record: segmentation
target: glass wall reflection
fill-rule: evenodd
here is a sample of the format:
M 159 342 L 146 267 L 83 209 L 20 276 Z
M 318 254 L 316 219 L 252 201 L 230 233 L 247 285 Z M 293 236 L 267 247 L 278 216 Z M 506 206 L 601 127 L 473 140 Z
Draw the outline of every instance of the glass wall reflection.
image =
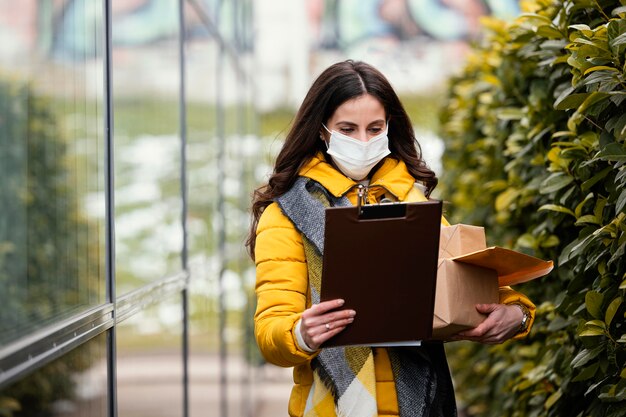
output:
M 106 334 L 101 334 L 85 344 L 38 370 L 16 383 L 0 391 L 0 415 L 10 417 L 102 417 L 107 416 L 108 393 L 107 389 L 106 346 Z
M 39 352 L 42 326 L 57 325 L 92 306 L 107 311 L 105 292 L 105 220 L 115 224 L 115 260 L 110 270 L 121 304 L 112 304 L 115 317 L 122 308 L 125 319 L 116 323 L 117 357 L 109 359 L 117 368 L 116 405 L 120 416 L 183 416 L 183 329 L 182 296 L 178 293 L 162 296 L 159 279 L 182 273 L 183 232 L 182 227 L 180 86 L 179 5 L 185 8 L 187 168 L 188 196 L 190 380 L 190 416 L 223 416 L 220 406 L 225 400 L 229 416 L 252 415 L 256 404 L 251 376 L 259 358 L 251 334 L 251 289 L 255 280 L 242 244 L 247 232 L 251 161 L 259 155 L 251 96 L 251 0 L 187 0 L 183 1 L 139 0 L 94 1 L 81 0 L 0 2 L 0 208 L 0 355 L 6 354 L 2 347 L 25 335 L 33 338 L 26 351 Z M 0 416 L 53 416 L 73 417 L 113 415 L 107 408 L 106 332 L 10 386 L 0 389 Z M 113 104 L 113 167 L 115 211 L 106 219 L 104 184 L 109 168 L 105 153 L 108 131 L 105 104 L 109 98 Z M 105 7 L 112 7 L 112 96 L 108 98 L 104 75 Z M 13 360 L 8 353 L 2 366 L 17 367 L 31 363 L 6 363 Z M 143 309 L 142 304 L 154 295 L 153 305 Z
M 118 415 L 126 417 L 175 417 L 183 415 L 183 364 L 182 337 L 183 321 L 181 296 L 177 295 L 150 306 L 120 323 L 117 327 L 117 383 Z
M 250 44 L 243 32 L 242 27 L 252 28 L 249 2 L 188 1 L 185 8 L 186 48 L 185 52 L 187 113 L 188 223 L 190 285 L 189 289 L 190 307 L 190 416 L 251 415 L 255 400 L 251 388 L 251 375 L 247 352 L 256 352 L 255 342 L 245 337 L 252 332 L 247 298 L 250 288 L 244 284 L 244 271 L 250 266 L 247 256 L 242 250 L 248 223 L 249 187 L 247 180 L 251 158 L 257 155 L 256 137 L 251 135 L 254 126 L 251 105 L 251 85 L 247 77 L 251 58 Z M 228 41 L 228 48 L 221 49 L 221 41 Z
M 182 209 L 180 179 L 181 162 L 180 157 L 181 145 L 179 111 L 180 74 L 179 67 L 179 35 L 178 2 L 119 0 L 112 3 L 112 62 L 114 106 L 116 253 L 117 292 L 123 294 L 147 283 L 179 271 L 181 267 L 182 234 L 181 217 Z
M 103 22 L 102 7 L 95 2 L 63 6 L 58 2 L 15 2 L 1 1 L 0 6 L 0 155 L 0 208 L 0 346 L 54 321 L 104 301 L 104 181 L 103 94 L 102 39 L 100 35 Z
M 218 132 L 216 88 L 217 84 L 217 64 L 219 53 L 219 43 L 211 34 L 211 28 L 206 26 L 209 10 L 199 3 L 185 1 L 186 55 L 187 134 L 188 204 L 187 220 L 188 236 L 188 263 L 191 277 L 189 291 L 189 324 L 190 346 L 189 370 L 190 384 L 190 417 L 211 417 L 220 415 L 220 357 L 218 279 L 220 267 L 217 240 L 217 232 L 219 228 L 217 213 L 218 174 Z

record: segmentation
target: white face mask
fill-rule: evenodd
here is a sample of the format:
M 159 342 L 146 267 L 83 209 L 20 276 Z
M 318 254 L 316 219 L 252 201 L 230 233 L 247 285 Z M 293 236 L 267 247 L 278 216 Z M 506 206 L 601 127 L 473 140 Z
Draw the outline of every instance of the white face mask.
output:
M 386 156 L 390 154 L 388 143 L 388 125 L 385 131 L 366 142 L 361 141 L 336 131 L 330 131 L 323 123 L 322 125 L 331 135 L 327 153 L 332 156 L 334 162 L 344 175 L 358 181 L 363 179 L 368 175 L 372 168 Z

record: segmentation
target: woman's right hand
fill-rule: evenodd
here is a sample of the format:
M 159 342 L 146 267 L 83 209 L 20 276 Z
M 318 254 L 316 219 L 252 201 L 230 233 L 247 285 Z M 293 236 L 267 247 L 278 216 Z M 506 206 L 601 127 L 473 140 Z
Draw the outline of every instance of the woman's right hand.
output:
M 321 344 L 340 332 L 349 324 L 353 322 L 356 312 L 348 309 L 340 310 L 336 310 L 344 304 L 344 300 L 340 299 L 336 299 L 315 304 L 303 312 L 301 317 L 300 330 L 303 339 L 309 348 L 316 350 L 321 346 Z

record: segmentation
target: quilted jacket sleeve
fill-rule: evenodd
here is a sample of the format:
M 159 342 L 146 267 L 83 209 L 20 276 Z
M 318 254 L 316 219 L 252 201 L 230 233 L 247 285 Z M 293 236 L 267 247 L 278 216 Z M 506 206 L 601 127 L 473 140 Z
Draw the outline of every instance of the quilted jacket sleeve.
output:
M 535 305 L 523 294 L 515 291 L 508 287 L 500 287 L 499 291 L 500 301 L 501 304 L 522 304 L 527 307 L 530 313 L 530 321 L 528 326 L 526 330 L 516 335 L 513 339 L 520 339 L 526 337 L 529 333 L 531 329 L 535 319 L 536 309 Z
M 295 325 L 306 307 L 308 286 L 308 276 L 303 243 L 301 236 L 289 219 L 283 214 L 277 204 L 273 203 L 266 208 L 259 221 L 255 246 L 257 307 L 255 315 L 255 335 L 259 348 L 267 361 L 279 366 L 289 367 L 301 364 L 311 359 L 316 354 L 310 354 L 299 348 L 295 335 Z

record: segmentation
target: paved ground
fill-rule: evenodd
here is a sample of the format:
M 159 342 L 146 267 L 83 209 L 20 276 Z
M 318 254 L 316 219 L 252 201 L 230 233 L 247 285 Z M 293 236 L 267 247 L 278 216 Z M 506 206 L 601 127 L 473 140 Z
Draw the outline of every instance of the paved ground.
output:
M 225 390 L 220 382 L 220 365 L 218 357 L 214 355 L 192 356 L 190 362 L 190 417 L 274 417 L 287 415 L 287 403 L 291 387 L 291 370 L 267 365 L 260 368 L 253 368 L 245 365 L 239 357 L 230 358 L 227 364 L 227 382 Z M 136 356 L 118 357 L 118 409 L 120 417 L 180 417 L 182 408 L 181 371 L 182 367 L 179 356 L 169 355 Z M 226 406 L 226 413 L 222 412 L 224 405 L 221 400 L 223 393 L 227 399 Z

